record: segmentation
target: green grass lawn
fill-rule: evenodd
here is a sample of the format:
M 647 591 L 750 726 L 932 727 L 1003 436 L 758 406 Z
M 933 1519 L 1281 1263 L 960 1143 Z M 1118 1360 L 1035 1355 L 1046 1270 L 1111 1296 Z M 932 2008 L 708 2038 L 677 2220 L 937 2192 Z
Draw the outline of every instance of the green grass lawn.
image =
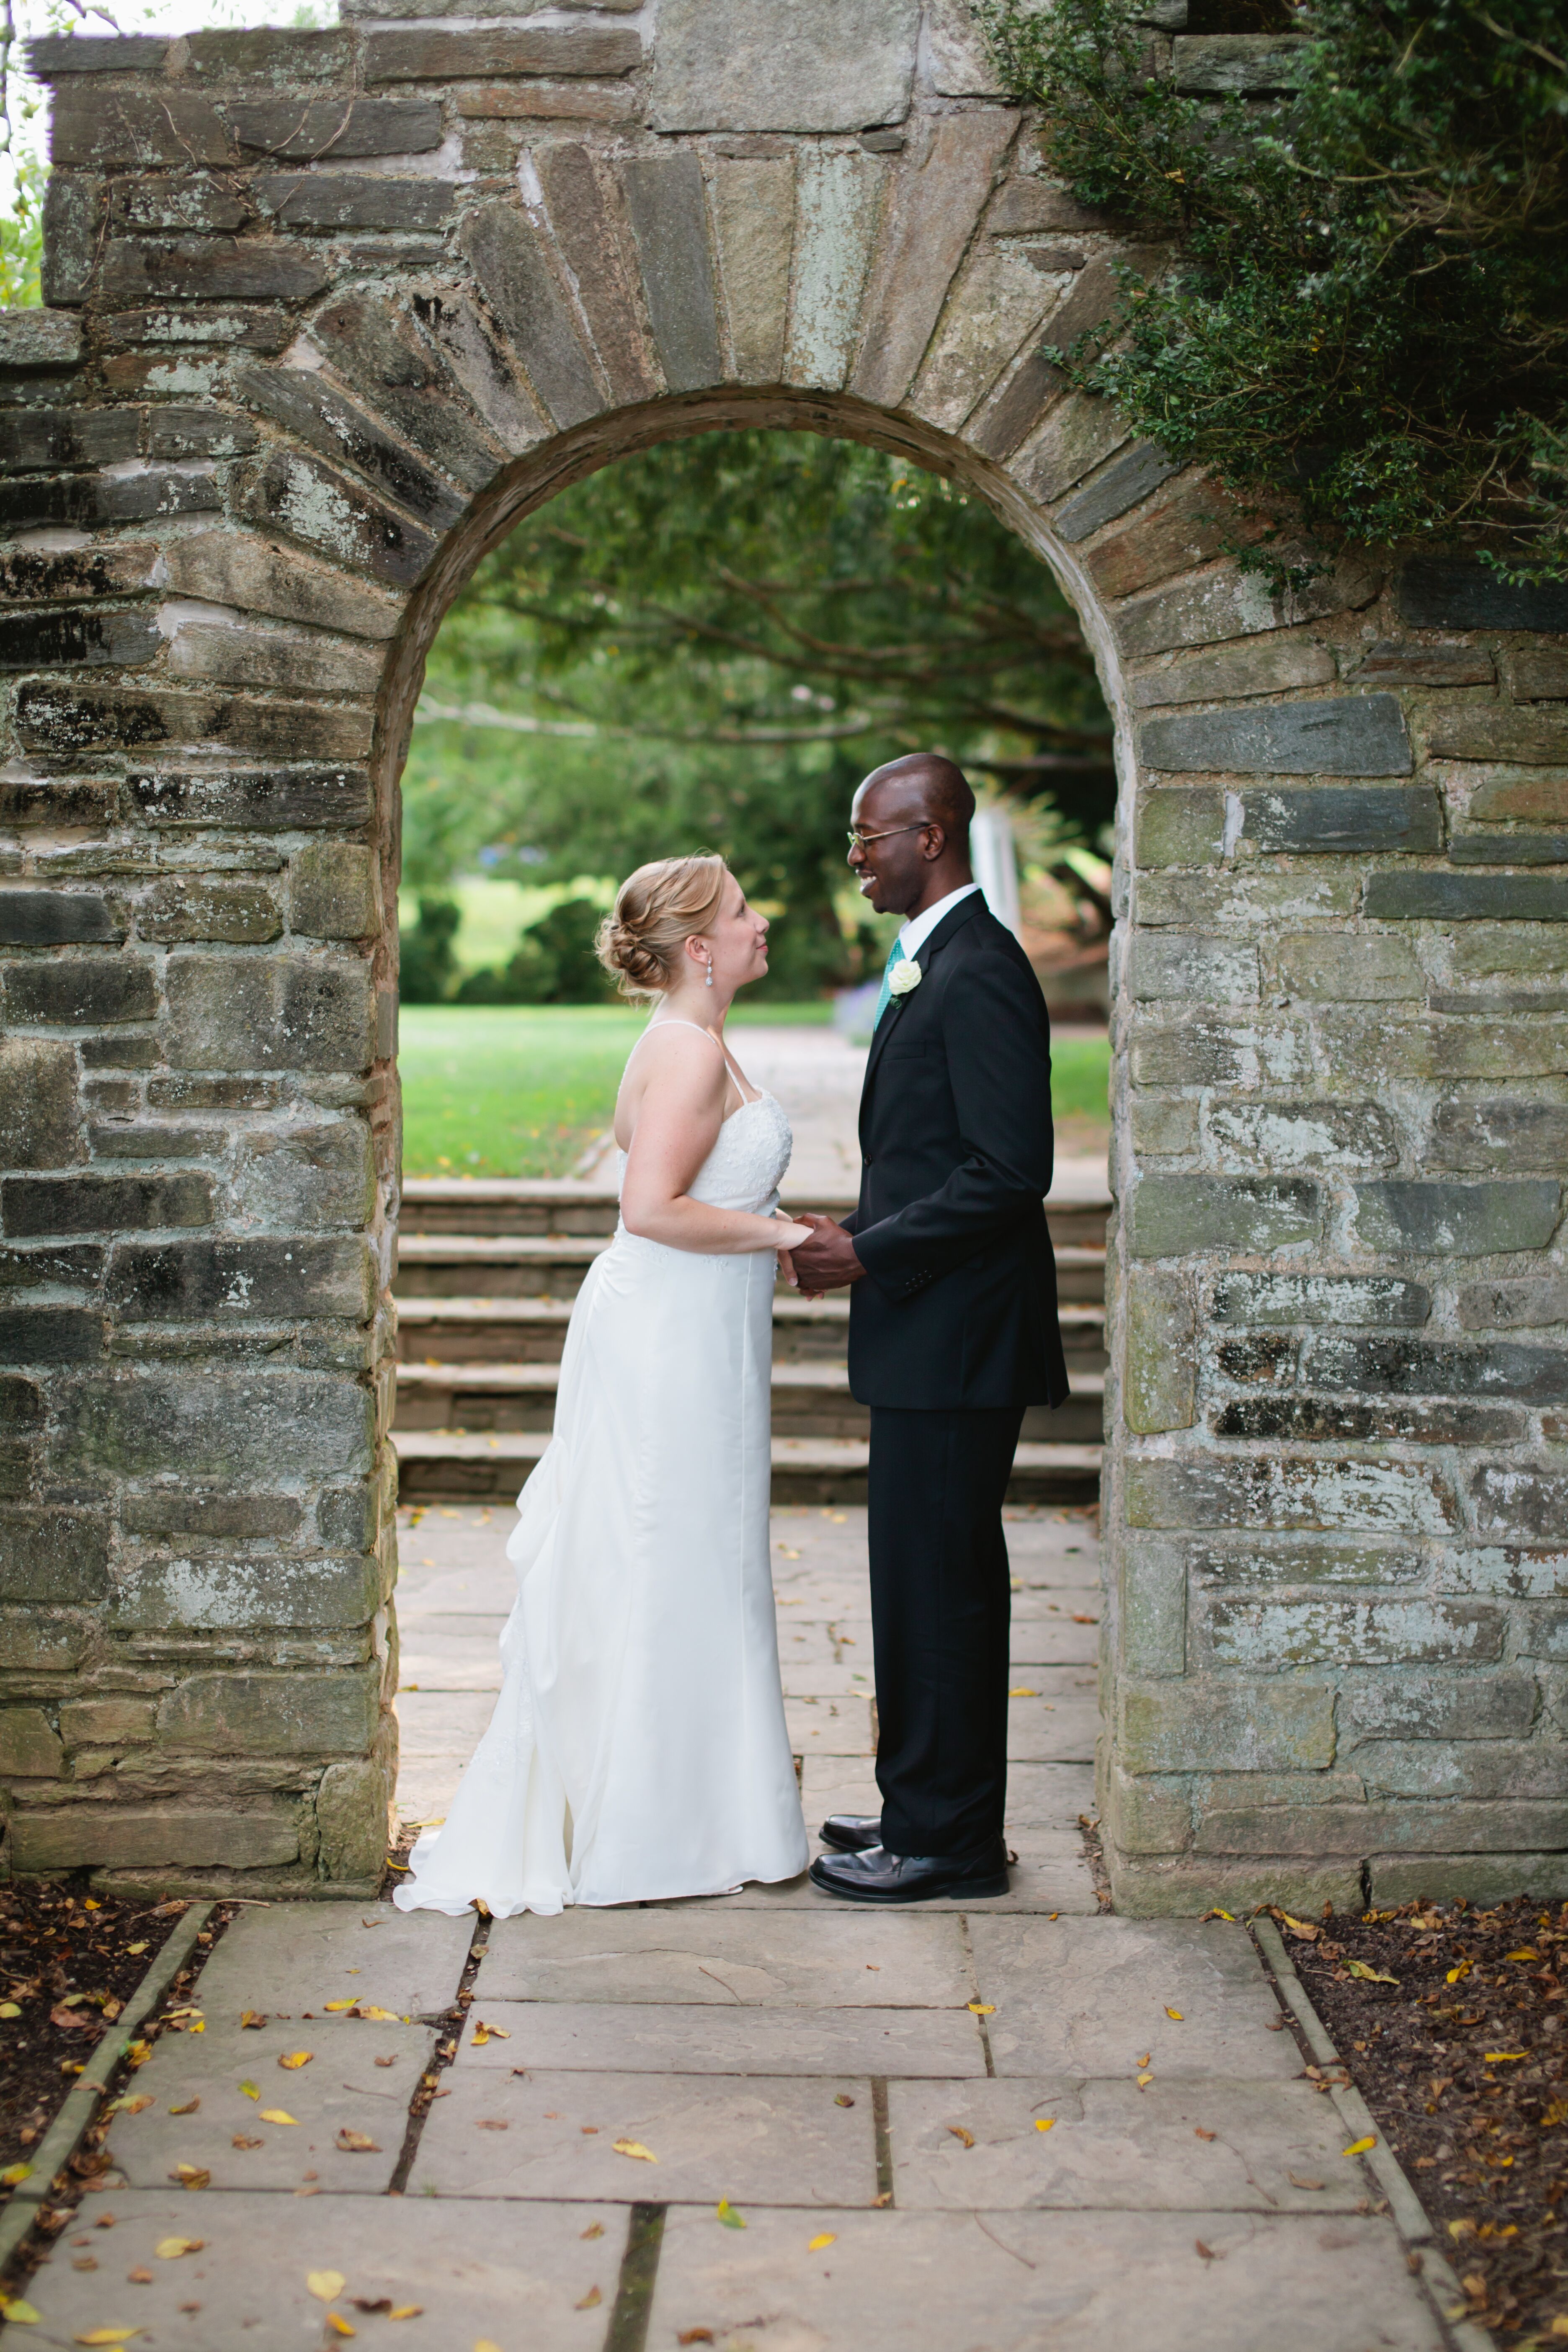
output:
M 646 1016 L 638 1010 L 616 1006 L 487 1008 L 414 1004 L 402 1009 L 400 1055 L 405 1129 L 405 1171 L 408 1176 L 537 1177 L 564 1175 L 609 1122 L 623 1066 Z M 1104 1125 L 1108 1049 L 1104 1033 L 1064 1033 L 1055 1042 L 1055 1102 L 1058 1118 Z M 730 1018 L 735 1025 L 828 1024 L 832 1006 L 825 1001 L 800 1005 L 762 1003 L 737 1007 Z

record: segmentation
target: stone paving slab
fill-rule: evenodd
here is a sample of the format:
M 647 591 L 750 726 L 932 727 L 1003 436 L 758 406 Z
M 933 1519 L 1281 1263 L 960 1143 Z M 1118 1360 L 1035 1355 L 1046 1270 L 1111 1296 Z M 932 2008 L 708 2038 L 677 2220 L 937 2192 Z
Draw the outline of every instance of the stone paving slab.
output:
M 153 2057 L 129 2080 L 127 2096 L 152 2098 L 149 2109 L 115 2116 L 107 2145 L 113 2162 L 134 2189 L 163 2188 L 180 2163 L 206 2169 L 216 2189 L 293 2189 L 316 2179 L 324 2190 L 366 2194 L 387 2189 L 401 2155 L 409 2104 L 436 2048 L 437 2033 L 429 2026 L 332 2017 L 270 2023 L 259 2032 L 228 2025 L 201 2034 L 164 2034 L 155 2045 Z M 376 2144 L 370 2149 L 340 2148 L 336 2136 L 344 2129 Z M 313 2053 L 308 2065 L 285 2069 L 279 2059 L 307 2049 Z M 294 2118 L 292 2125 L 266 2119 L 279 2112 Z M 246 2080 L 256 2087 L 254 2099 L 238 2087 Z M 175 2113 L 195 2101 L 195 2113 Z
M 978 1906 L 970 1913 L 970 1933 L 982 1999 L 996 2007 L 988 2029 L 997 2075 L 1079 2074 L 1129 2079 L 1146 2070 L 1156 2079 L 1210 2076 L 1266 2081 L 1300 2074 L 1300 2059 L 1289 2033 L 1268 2030 L 1280 2010 L 1246 1930 L 1237 1924 L 1183 1920 L 1139 1921 L 1109 1916 L 1039 1924 L 984 1916 Z
M 966 1911 L 988 1916 L 1062 1913 L 1098 1914 L 1099 1903 L 1077 1825 L 1070 1829 L 1008 1830 L 1009 1848 L 1020 1857 L 1009 1872 L 1009 1894 L 978 1902 L 972 1898 L 942 1899 L 881 1909 L 842 1904 L 815 1889 L 805 1876 L 778 1885 L 750 1885 L 732 1895 L 692 1899 L 685 1904 L 658 1906 L 661 1909 L 713 1910 L 722 1907 L 779 1912 L 809 1912 L 826 1916 L 944 1916 Z M 868 1806 L 856 1809 L 876 1811 L 880 1800 L 872 1785 Z M 808 1828 L 815 1832 L 816 1816 L 808 1814 Z M 824 1850 L 813 1834 L 814 1847 Z
M 1048 1701 L 1015 1696 L 1008 1704 L 1007 1754 L 1010 1762 L 1075 1762 L 1092 1766 L 1100 1717 L 1093 1690 L 1065 1699 Z
M 710 2213 L 682 2207 L 668 2218 L 647 2344 L 666 2347 L 694 2328 L 706 2328 L 723 2352 L 1438 2352 L 1444 2338 L 1388 2221 L 1373 2219 L 1107 2213 L 749 2212 L 745 2232 L 725 2230 Z M 831 2231 L 836 2242 L 813 2255 L 810 2240 Z
M 704 1908 L 574 1909 L 554 1919 L 525 1915 L 493 1922 L 475 1987 L 476 2009 L 501 2000 L 540 2001 L 670 2002 L 798 2008 L 958 2008 L 975 1996 L 957 1920 L 834 1906 L 820 1897 L 819 1916 L 762 1918 L 754 1912 Z
M 893 2083 L 888 2087 L 895 2200 L 900 2209 L 974 2210 L 1086 2208 L 1115 2210 L 1353 2211 L 1368 2197 L 1369 2184 L 1359 2161 L 1343 2157 L 1346 2129 L 1331 2103 L 1307 2083 L 1204 2082 L 1170 2084 L 1033 2079 L 943 2084 Z
M 507 1618 L 500 1615 L 460 1615 L 454 1612 L 426 1613 L 412 1611 L 400 1619 L 400 1691 L 414 1686 L 422 1691 L 500 1691 L 501 1675 L 499 1643 Z
M 690 2201 L 714 2205 L 721 2196 L 774 2205 L 874 2204 L 878 2185 L 872 2096 L 865 2078 L 830 2075 L 801 2081 L 679 2074 L 551 2073 L 530 2070 L 526 2078 L 475 2068 L 448 2074 L 449 2095 L 434 2104 L 421 2140 L 408 2193 L 475 2198 Z M 655 2164 L 615 2152 L 616 2139 L 630 2140 L 651 2152 Z
M 868 2009 L 845 2011 L 772 2008 L 727 2009 L 705 2004 L 485 2001 L 475 2005 L 454 2066 L 501 2071 L 516 2066 L 549 2071 L 805 2076 L 866 2074 L 947 2077 L 983 2076 L 986 2070 L 977 2021 L 964 2010 Z M 502 2030 L 507 2037 L 475 2046 L 474 2022 Z
M 1008 1767 L 1006 1823 L 1009 1835 L 1016 1830 L 1067 1826 L 1076 1831 L 1081 1814 L 1095 1812 L 1093 1766 L 1078 1763 L 1058 1762 L 1050 1763 L 1015 1763 Z
M 243 1909 L 220 1939 L 202 1972 L 199 1990 L 210 2033 L 218 2023 L 237 2023 L 241 2011 L 321 2011 L 329 2000 L 345 1998 L 417 2017 L 442 2011 L 454 2000 L 472 1937 L 473 1918 L 450 1919 L 435 1913 L 403 1915 L 390 1902 L 283 1904 Z
M 800 1755 L 872 1759 L 875 1749 L 868 1694 L 854 1697 L 791 1697 L 786 1700 L 786 1722 L 793 1751 Z
M 396 1706 L 400 1729 L 400 1748 L 410 1759 L 459 1753 L 467 1762 L 493 1714 L 499 1681 L 495 1688 L 421 1690 L 414 1693 L 399 1690 Z
M 370 2346 L 395 2345 L 395 2352 L 464 2352 L 484 2340 L 507 2352 L 600 2352 L 626 2239 L 626 2210 L 611 2205 L 518 2206 L 499 2231 L 493 2205 L 442 2200 L 141 2191 L 90 2200 L 116 2216 L 113 2231 L 69 2231 L 58 2243 L 26 2291 L 43 2318 L 26 2338 L 51 2350 L 104 2327 L 138 2327 L 132 2345 L 151 2352 L 312 2352 L 327 2342 L 327 2306 L 307 2288 L 308 2274 L 331 2270 L 345 2275 L 345 2290 L 330 2307 Z M 422 2308 L 390 2329 L 384 2316 L 363 2316 L 350 2297 Z M 205 2240 L 200 2252 L 159 2260 L 155 2246 L 172 2234 Z M 73 2272 L 77 2237 L 86 2234 L 96 2272 Z M 150 2284 L 125 2284 L 132 2268 L 152 2273 Z M 577 2309 L 597 2288 L 599 2301 Z

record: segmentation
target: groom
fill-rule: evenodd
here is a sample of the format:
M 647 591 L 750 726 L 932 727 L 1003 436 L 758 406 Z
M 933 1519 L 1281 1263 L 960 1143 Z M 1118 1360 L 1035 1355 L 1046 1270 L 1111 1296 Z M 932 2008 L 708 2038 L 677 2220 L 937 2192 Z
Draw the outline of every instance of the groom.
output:
M 1048 1021 L 1039 985 L 1019 942 L 988 910 L 972 875 L 967 841 L 975 802 L 960 769 L 938 755 L 912 754 L 874 770 L 855 794 L 848 861 L 874 910 L 903 915 L 878 1003 L 858 1120 L 864 1164 L 858 1210 L 843 1224 L 814 1215 L 812 1238 L 793 1251 L 793 1277 L 808 1296 L 850 1285 L 850 1390 L 870 1410 L 869 1555 L 878 1710 L 880 1816 L 830 1816 L 810 1878 L 826 1894 L 868 1903 L 1005 1894 L 1007 1884 L 1004 1833 L 1011 1581 L 1000 1514 L 1026 1405 L 1062 1402 L 1069 1391 L 1058 1322 L 1055 1266 L 1042 1204 L 1053 1168 Z

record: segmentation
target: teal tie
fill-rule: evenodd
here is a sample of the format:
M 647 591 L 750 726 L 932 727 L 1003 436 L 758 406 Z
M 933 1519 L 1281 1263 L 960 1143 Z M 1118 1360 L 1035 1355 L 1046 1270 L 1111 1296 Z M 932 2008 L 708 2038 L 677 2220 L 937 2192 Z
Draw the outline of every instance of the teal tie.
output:
M 873 1019 L 873 1031 L 877 1027 L 890 1000 L 890 979 L 896 966 L 906 960 L 900 939 L 895 940 L 888 957 Z

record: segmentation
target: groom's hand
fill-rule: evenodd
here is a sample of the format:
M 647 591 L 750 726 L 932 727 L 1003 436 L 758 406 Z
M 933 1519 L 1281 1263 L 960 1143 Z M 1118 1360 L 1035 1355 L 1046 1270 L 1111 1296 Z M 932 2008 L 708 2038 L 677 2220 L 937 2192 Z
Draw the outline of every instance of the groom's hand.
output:
M 816 1213 L 805 1213 L 798 1220 L 813 1228 L 809 1240 L 796 1244 L 791 1253 L 795 1277 L 803 1295 L 816 1298 L 832 1289 L 850 1285 L 862 1276 L 865 1270 L 856 1254 L 852 1236 L 834 1220 Z

